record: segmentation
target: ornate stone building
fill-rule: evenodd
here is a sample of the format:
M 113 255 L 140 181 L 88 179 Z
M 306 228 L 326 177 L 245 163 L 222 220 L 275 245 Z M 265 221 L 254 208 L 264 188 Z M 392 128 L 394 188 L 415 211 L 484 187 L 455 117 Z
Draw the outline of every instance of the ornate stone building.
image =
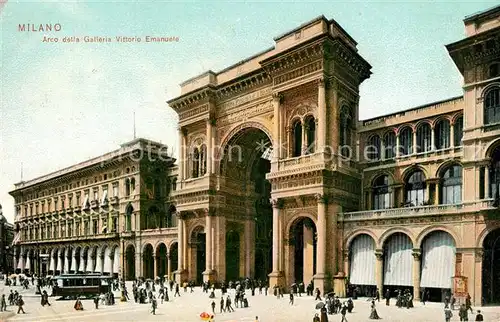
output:
M 358 121 L 359 85 L 369 77 L 371 67 L 358 53 L 355 41 L 337 23 L 322 16 L 276 38 L 274 47 L 216 73 L 211 71 L 181 83 L 181 95 L 167 102 L 179 114 L 179 140 L 181 144 L 177 189 L 174 194 L 178 217 L 178 280 L 228 280 L 246 276 L 270 279 L 270 285 L 313 281 L 322 290 L 334 289 L 337 294 L 344 295 L 348 285 L 357 285 L 364 294 L 379 289 L 409 288 L 419 300 L 423 287 L 436 300 L 451 289 L 458 295 L 470 293 L 475 304 L 500 302 L 500 297 L 492 291 L 499 286 L 499 227 L 497 203 L 500 189 L 500 97 L 500 6 L 464 19 L 467 38 L 446 47 L 464 78 L 463 96 L 364 121 Z
M 15 189 L 10 194 L 15 198 L 15 227 L 16 235 L 14 241 L 16 267 L 18 271 L 46 275 L 83 272 L 97 272 L 112 276 L 125 276 L 128 280 L 140 276 L 149 277 L 165 275 L 177 269 L 177 229 L 170 198 L 171 190 L 175 188 L 176 169 L 173 165 L 174 161 L 168 154 L 165 146 L 149 140 L 136 139 L 109 153 L 35 179 L 15 184 Z

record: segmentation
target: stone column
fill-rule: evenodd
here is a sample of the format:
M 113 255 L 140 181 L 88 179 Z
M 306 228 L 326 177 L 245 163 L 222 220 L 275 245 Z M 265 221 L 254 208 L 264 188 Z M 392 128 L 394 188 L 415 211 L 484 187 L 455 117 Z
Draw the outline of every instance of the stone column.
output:
M 382 297 L 383 291 L 383 250 L 381 249 L 376 249 L 375 252 L 376 259 L 375 274 L 376 281 L 377 287 Z
M 269 287 L 271 288 L 275 285 L 280 285 L 283 281 L 283 276 L 280 270 L 280 239 L 279 222 L 281 214 L 282 201 L 279 199 L 272 199 L 273 215 L 273 268 L 271 274 L 269 274 Z
M 412 254 L 414 258 L 413 265 L 413 293 L 414 300 L 419 301 L 420 299 L 420 286 L 421 264 L 421 250 L 419 249 L 413 249 L 413 253 Z
M 491 198 L 496 196 L 491 196 L 491 190 L 490 192 L 491 187 L 490 182 L 490 169 L 487 165 L 485 168 L 485 199 Z
M 184 240 L 184 221 L 182 216 L 180 212 L 177 212 L 178 220 L 178 269 L 176 275 L 176 282 L 180 284 L 184 281 L 185 277 L 185 266 L 184 262 L 185 258 L 185 249 L 187 245 L 185 245 Z
M 431 128 L 431 151 L 432 151 L 436 150 L 435 141 L 435 128 L 433 125 Z
M 326 124 L 327 114 L 325 88 L 325 82 L 323 78 L 318 79 L 318 128 L 317 135 L 318 139 L 317 141 L 318 145 L 317 150 L 319 152 L 324 152 L 326 141 Z
M 189 177 L 188 170 L 189 172 L 189 167 L 187 164 L 187 144 L 186 131 L 183 127 L 181 130 L 181 148 L 182 156 L 181 160 L 183 165 L 182 170 L 183 170 L 181 178 L 184 180 Z
M 153 274 L 153 279 L 155 279 L 158 275 L 158 265 L 160 261 L 160 258 L 157 256 L 153 256 L 153 269 L 154 267 Z
M 326 196 L 321 194 L 316 194 L 317 204 L 317 258 L 316 265 L 317 269 L 315 274 L 314 279 L 315 286 L 319 288 L 322 294 L 325 294 L 326 288 L 325 290 L 326 283 L 325 279 L 326 259 L 326 241 L 327 229 L 326 212 L 327 200 Z
M 302 129 L 302 142 L 301 155 L 305 155 L 307 150 L 307 138 L 306 134 L 307 130 L 307 126 L 304 120 L 303 119 L 301 123 Z
M 436 180 L 435 183 L 435 193 L 434 197 L 435 197 L 434 203 L 435 205 L 439 205 L 440 195 L 440 191 L 441 187 L 440 187 L 441 185 L 439 180 Z
M 213 223 L 213 210 L 205 209 L 205 235 L 206 233 L 205 251 L 206 265 L 205 270 L 203 273 L 203 281 L 208 282 L 213 281 L 214 277 L 213 270 L 213 239 L 212 231 Z
M 172 268 L 171 263 L 172 265 L 171 260 L 171 255 L 169 254 L 167 254 L 167 275 L 169 280 L 171 280 L 172 276 L 171 278 L 172 271 L 171 270 Z
M 400 137 L 399 133 L 397 134 L 396 135 L 396 152 L 395 154 L 396 158 L 400 157 Z
M 413 152 L 415 155 L 418 151 L 417 146 L 417 131 L 415 128 L 412 133 L 412 138 Z M 407 153 L 410 154 L 412 153 Z
M 206 140 L 206 157 L 205 155 L 206 161 L 206 175 L 210 175 L 212 173 L 213 169 L 212 165 L 213 157 L 213 145 L 212 147 L 213 139 L 213 120 L 210 118 L 207 119 Z
M 450 124 L 450 147 L 454 148 L 454 124 L 452 124 L 454 123 Z
M 279 93 L 274 93 L 272 102 L 273 108 L 273 129 L 274 139 L 275 137 L 273 144 L 273 156 L 274 160 L 278 160 L 280 156 L 280 151 L 279 153 L 280 147 L 279 137 L 280 127 L 280 107 L 279 109 L 281 97 Z

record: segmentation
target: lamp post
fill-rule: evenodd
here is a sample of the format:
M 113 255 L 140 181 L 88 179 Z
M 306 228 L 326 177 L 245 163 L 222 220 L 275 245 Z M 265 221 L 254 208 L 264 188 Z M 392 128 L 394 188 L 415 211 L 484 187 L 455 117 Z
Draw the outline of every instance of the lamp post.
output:
M 126 302 L 127 300 L 125 294 L 125 286 L 126 288 L 125 282 L 126 278 L 125 277 L 125 254 L 126 256 L 124 245 L 125 247 L 125 242 L 123 238 L 121 239 L 122 245 L 122 266 L 121 273 L 122 277 L 121 284 L 121 294 L 120 301 L 122 302 Z

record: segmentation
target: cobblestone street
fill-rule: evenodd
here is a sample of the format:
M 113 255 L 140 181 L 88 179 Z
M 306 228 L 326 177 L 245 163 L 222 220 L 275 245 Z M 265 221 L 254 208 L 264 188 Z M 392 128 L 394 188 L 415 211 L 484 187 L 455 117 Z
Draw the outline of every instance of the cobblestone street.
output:
M 150 314 L 150 304 L 137 304 L 132 301 L 126 302 L 119 302 L 119 296 L 116 292 L 117 301 L 115 306 L 100 306 L 96 311 L 92 300 L 83 300 L 84 312 L 78 312 L 73 309 L 74 301 L 57 301 L 53 298 L 50 299 L 52 306 L 41 307 L 39 296 L 34 295 L 34 288 L 24 291 L 17 287 L 13 287 L 22 293 L 26 303 L 25 308 L 26 314 L 14 314 L 17 308 L 8 306 L 8 313 L 1 313 L 0 317 L 1 321 L 23 321 L 27 322 L 38 321 L 140 321 L 200 321 L 199 314 L 204 311 L 210 312 L 211 299 L 199 288 L 195 288 L 194 293 L 184 293 L 181 289 L 181 297 L 172 298 L 173 294 L 169 292 L 170 302 L 159 303 L 156 315 Z M 289 305 L 288 295 L 281 299 L 264 295 L 248 296 L 249 308 L 236 308 L 234 313 L 219 313 L 220 290 L 216 290 L 216 321 L 254 321 L 257 315 L 260 321 L 312 321 L 312 317 L 317 312 L 314 308 L 316 304 L 313 297 L 297 297 L 293 306 Z M 406 321 L 444 321 L 443 306 L 439 303 L 428 303 L 425 307 L 420 303 L 415 303 L 415 309 L 399 309 L 393 305 L 386 307 L 381 301 L 377 306 L 378 313 L 384 321 Z M 370 313 L 369 302 L 363 298 L 355 301 L 354 313 L 347 315 L 348 322 L 369 321 L 368 317 Z M 484 314 L 485 321 L 500 321 L 500 307 L 487 307 L 482 310 Z M 329 321 L 341 321 L 341 315 L 329 315 Z M 459 321 L 458 311 L 454 311 L 453 321 Z M 8 295 L 8 288 L 2 286 L 2 292 Z M 473 322 L 475 315 L 469 313 L 469 320 Z M 234 298 L 234 291 L 230 291 L 231 297 Z M 132 289 L 130 284 L 127 289 Z

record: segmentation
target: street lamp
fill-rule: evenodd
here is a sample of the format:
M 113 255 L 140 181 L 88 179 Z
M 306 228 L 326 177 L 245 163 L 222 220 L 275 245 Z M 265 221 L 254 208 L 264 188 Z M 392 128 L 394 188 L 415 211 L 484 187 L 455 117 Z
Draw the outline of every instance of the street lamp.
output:
M 125 296 L 125 255 L 126 255 L 124 246 L 125 244 L 125 242 L 123 238 L 121 239 L 122 243 L 122 267 L 121 271 L 122 273 L 121 290 L 121 294 L 120 301 L 122 302 L 126 302 L 127 300 Z

